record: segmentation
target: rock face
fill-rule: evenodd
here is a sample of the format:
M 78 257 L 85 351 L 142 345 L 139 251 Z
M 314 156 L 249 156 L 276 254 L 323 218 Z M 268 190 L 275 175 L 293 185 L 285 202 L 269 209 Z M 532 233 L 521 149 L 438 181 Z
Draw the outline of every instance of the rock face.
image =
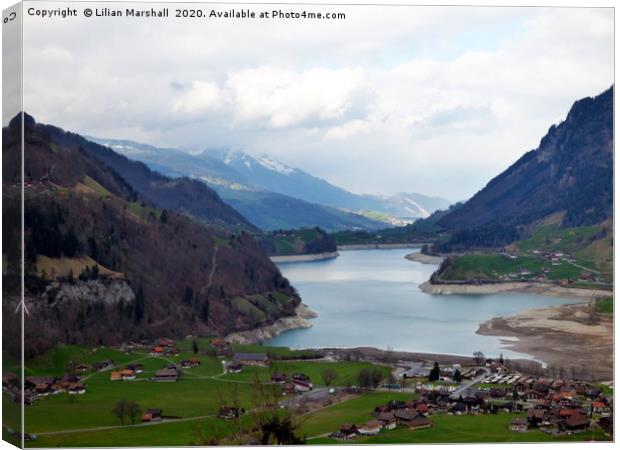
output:
M 272 339 L 286 331 L 301 328 L 309 328 L 313 325 L 309 320 L 318 316 L 304 304 L 300 304 L 296 309 L 296 315 L 292 317 L 287 317 L 279 319 L 272 324 L 248 331 L 229 334 L 225 339 L 227 342 L 243 344 L 249 344 L 262 342 Z
M 513 241 L 516 237 L 518 225 L 527 225 L 554 213 L 563 212 L 563 226 L 576 226 L 600 223 L 612 217 L 613 183 L 613 87 L 593 98 L 585 98 L 576 102 L 568 113 L 566 120 L 558 125 L 553 125 L 542 139 L 538 148 L 527 153 L 510 167 L 493 179 L 480 191 L 463 205 L 450 212 L 440 219 L 438 224 L 448 230 L 454 230 L 452 246 L 492 246 Z

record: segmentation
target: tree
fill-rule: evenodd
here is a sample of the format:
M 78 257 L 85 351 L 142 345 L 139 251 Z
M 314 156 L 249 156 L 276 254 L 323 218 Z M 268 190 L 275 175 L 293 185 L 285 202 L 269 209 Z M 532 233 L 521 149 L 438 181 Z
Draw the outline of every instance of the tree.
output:
M 72 227 L 64 236 L 62 243 L 62 253 L 66 256 L 71 258 L 76 255 L 79 245 L 79 241 L 77 235 Z
M 461 370 L 456 369 L 453 376 L 454 381 L 458 383 L 461 383 L 462 379 L 462 375 L 460 371 Z
M 330 386 L 335 379 L 339 376 L 337 372 L 334 368 L 330 367 L 328 367 L 323 370 L 321 374 L 323 381 L 326 386 Z
M 473 355 L 475 361 L 478 366 L 482 365 L 484 363 L 485 359 L 485 358 L 484 354 L 480 351 L 476 351 Z
M 160 222 L 162 223 L 166 223 L 168 220 L 168 213 L 166 209 L 163 209 L 160 215 Z
M 363 388 L 372 388 L 377 387 L 383 378 L 383 374 L 380 369 L 376 368 L 371 369 L 369 368 L 362 368 L 358 373 L 357 380 L 358 378 L 358 384 Z
M 504 360 L 503 353 L 500 353 L 499 362 L 499 363 L 503 365 L 504 364 Z
M 133 317 L 136 324 L 140 323 L 144 316 L 145 308 L 144 293 L 141 285 L 138 289 L 133 302 Z
M 199 345 L 197 340 L 195 338 L 192 342 L 192 350 L 194 354 L 198 354 L 199 350 Z
M 429 381 L 438 381 L 440 377 L 440 370 L 439 366 L 437 362 L 435 362 L 432 370 L 430 371 L 429 376 Z
M 112 412 L 120 421 L 122 426 L 123 424 L 124 426 L 124 420 L 127 413 L 127 401 L 125 400 L 119 400 L 116 404 L 114 408 L 113 407 Z
M 130 419 L 132 424 L 135 424 L 136 420 L 140 416 L 142 411 L 140 407 L 136 402 L 132 401 L 127 401 L 126 404 L 125 409 L 126 407 L 126 413 Z

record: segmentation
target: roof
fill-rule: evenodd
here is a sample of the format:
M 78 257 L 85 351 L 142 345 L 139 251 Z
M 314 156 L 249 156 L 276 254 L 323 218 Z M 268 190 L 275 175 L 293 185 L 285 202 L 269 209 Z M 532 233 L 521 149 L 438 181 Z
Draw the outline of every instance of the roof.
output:
M 162 369 L 155 372 L 155 376 L 158 377 L 178 377 L 178 371 L 175 369 Z
M 414 427 L 425 426 L 432 425 L 431 421 L 425 417 L 421 415 L 418 416 L 409 423 L 409 426 Z
M 516 425 L 527 425 L 527 420 L 524 418 L 514 418 L 511 420 L 511 424 Z
M 371 420 L 360 426 L 360 428 L 367 429 L 373 429 L 380 428 L 381 426 L 380 422 L 377 420 Z
M 573 427 L 578 426 L 588 425 L 590 424 L 590 420 L 588 418 L 581 414 L 574 414 L 572 415 L 566 419 L 566 424 L 569 426 Z
M 267 354 L 263 353 L 237 353 L 232 357 L 236 361 L 262 361 L 264 362 L 268 360 Z

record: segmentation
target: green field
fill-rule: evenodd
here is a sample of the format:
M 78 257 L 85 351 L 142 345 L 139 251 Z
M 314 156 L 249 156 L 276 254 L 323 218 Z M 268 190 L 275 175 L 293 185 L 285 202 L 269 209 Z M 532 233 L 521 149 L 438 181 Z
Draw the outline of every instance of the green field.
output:
M 608 314 L 613 314 L 613 298 L 606 298 L 597 302 L 597 310 L 599 313 Z
M 555 437 L 535 430 L 522 433 L 513 432 L 509 430 L 509 422 L 516 417 L 523 417 L 523 415 L 501 413 L 502 414 L 466 415 L 461 416 L 443 415 L 436 415 L 428 417 L 433 423 L 433 427 L 424 429 L 411 430 L 405 427 L 398 427 L 393 430 L 382 430 L 379 435 L 368 437 L 358 437 L 348 443 L 362 444 L 431 443 L 520 442 L 537 442 L 582 441 L 593 439 L 600 440 L 608 440 L 604 434 L 600 431 L 577 434 L 571 436 Z M 331 444 L 344 443 L 325 437 L 310 440 L 308 444 Z
M 201 366 L 182 371 L 181 379 L 175 383 L 158 383 L 148 380 L 154 371 L 171 362 L 177 363 L 192 356 L 192 340 L 177 342 L 183 353 L 173 357 L 152 357 L 142 350 L 127 354 L 112 348 L 94 348 L 79 346 L 60 346 L 42 356 L 27 362 L 26 373 L 30 375 L 62 375 L 70 362 L 94 362 L 110 358 L 120 367 L 130 362 L 141 362 L 145 371 L 132 381 L 110 381 L 110 370 L 85 375 L 87 393 L 83 395 L 60 394 L 38 399 L 34 405 L 25 408 L 26 432 L 38 435 L 37 439 L 26 444 L 31 447 L 152 446 L 206 445 L 216 443 L 231 434 L 233 423 L 215 417 L 220 406 L 236 404 L 250 412 L 256 403 L 256 381 L 268 381 L 273 371 L 308 374 L 317 387 L 323 383 L 321 375 L 326 367 L 335 369 L 337 377 L 332 385 L 343 386 L 356 384 L 358 371 L 374 366 L 366 362 L 329 362 L 306 360 L 276 360 L 267 368 L 246 367 L 240 374 L 223 374 L 222 359 L 200 354 Z M 432 416 L 435 427 L 428 430 L 411 431 L 403 428 L 383 432 L 378 436 L 355 439 L 355 443 L 372 443 L 545 441 L 553 438 L 538 432 L 520 434 L 510 432 L 507 428 L 511 415 L 457 416 Z M 415 394 L 395 391 L 366 393 L 337 403 L 335 397 L 327 396 L 322 401 L 322 409 L 300 417 L 297 435 L 312 439 L 309 443 L 336 443 L 322 436 L 338 429 L 345 422 L 361 424 L 371 419 L 374 407 L 393 399 L 406 400 L 413 398 Z M 118 400 L 136 401 L 142 409 L 161 408 L 166 416 L 176 417 L 175 421 L 132 425 L 127 421 L 123 424 L 111 412 Z M 308 355 L 308 352 L 258 345 L 233 345 L 234 352 L 265 352 L 282 358 Z M 3 394 L 4 427 L 19 428 L 19 405 L 8 401 L 8 396 Z M 242 418 L 242 423 L 249 426 L 252 422 L 252 413 Z M 8 359 L 4 370 L 14 370 L 18 367 Z M 210 340 L 198 339 L 199 348 L 205 349 Z M 377 366 L 388 377 L 388 367 Z M 584 434 L 572 438 L 583 441 Z M 603 439 L 602 434 L 598 433 L 593 437 Z M 5 437 L 12 439 L 4 428 Z

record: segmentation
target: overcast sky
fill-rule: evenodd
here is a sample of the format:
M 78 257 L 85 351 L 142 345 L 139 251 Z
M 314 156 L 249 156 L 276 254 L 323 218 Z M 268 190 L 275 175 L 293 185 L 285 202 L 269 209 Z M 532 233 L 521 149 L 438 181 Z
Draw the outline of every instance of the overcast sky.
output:
M 24 19 L 24 108 L 38 120 L 84 134 L 194 150 L 214 147 L 241 150 L 257 155 L 265 153 L 357 193 L 418 192 L 456 200 L 468 198 L 529 149 L 535 148 L 551 124 L 562 121 L 574 100 L 602 92 L 613 83 L 613 9 L 332 6 L 288 6 L 290 10 L 346 12 L 347 20 L 317 21 L 259 21 L 110 18 L 54 20 Z M 275 8 L 255 5 L 250 8 L 258 12 Z M 231 7 L 210 6 L 222 11 Z M 46 3 L 29 3 L 43 8 Z

